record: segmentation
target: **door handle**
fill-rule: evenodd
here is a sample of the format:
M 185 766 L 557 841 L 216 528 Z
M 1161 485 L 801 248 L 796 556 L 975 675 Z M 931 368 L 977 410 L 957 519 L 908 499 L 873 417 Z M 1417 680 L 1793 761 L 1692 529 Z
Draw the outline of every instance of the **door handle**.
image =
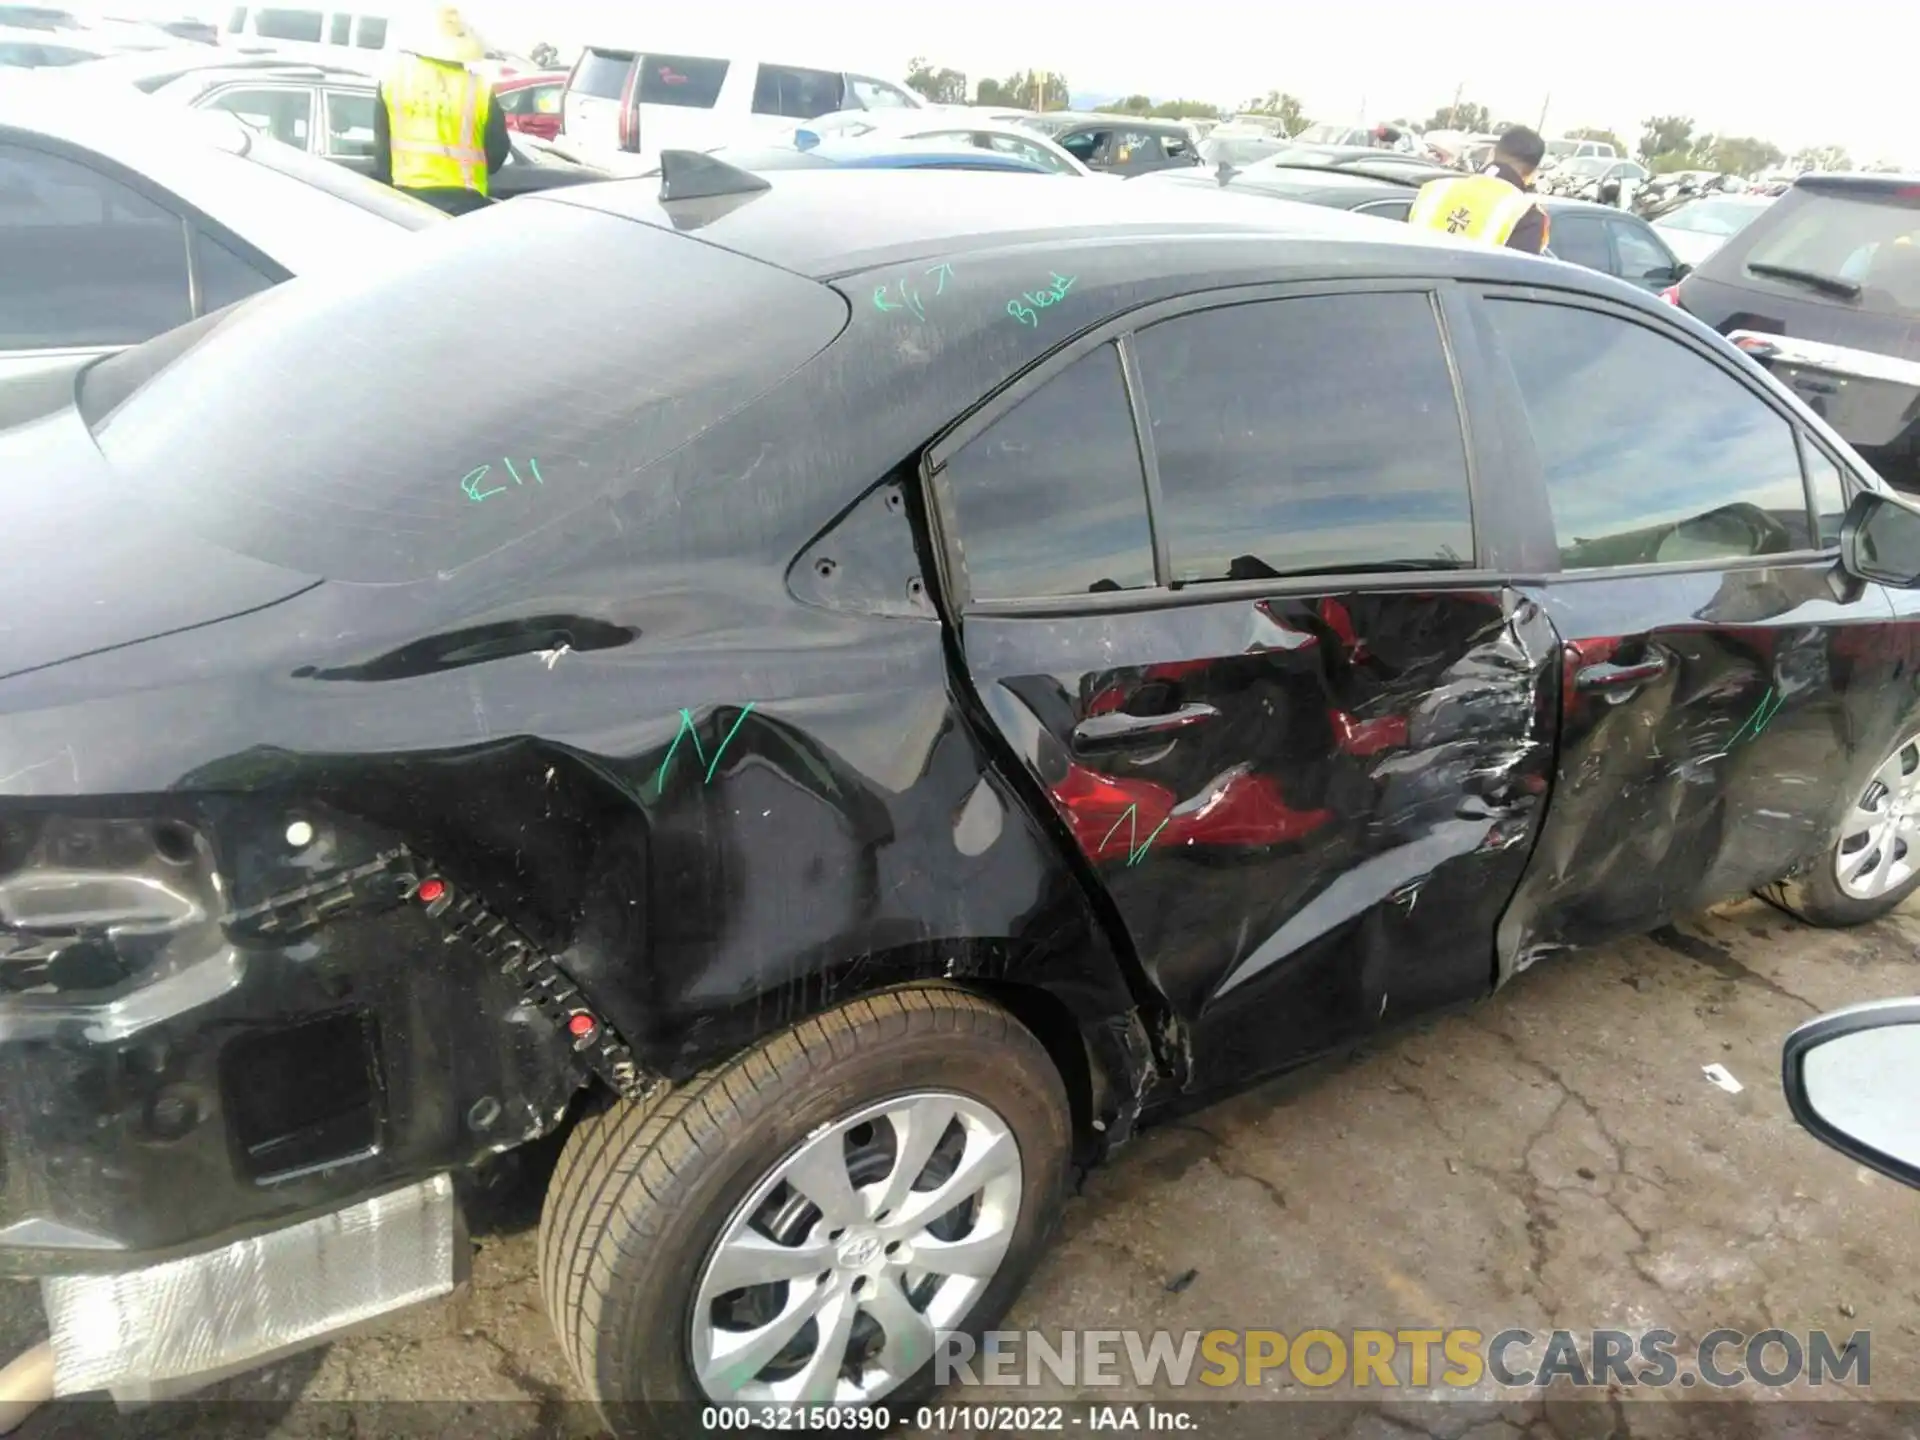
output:
M 1118 747 L 1141 740 L 1169 736 L 1218 716 L 1217 708 L 1207 704 L 1189 703 L 1163 714 L 1140 716 L 1117 711 L 1091 717 L 1080 722 L 1073 729 L 1072 740 L 1076 750 L 1089 751 Z
M 1576 689 L 1584 691 L 1626 689 L 1645 684 L 1664 674 L 1670 667 L 1670 659 L 1663 653 L 1655 651 L 1644 661 L 1628 665 L 1602 663 L 1586 666 L 1576 672 L 1574 679 Z

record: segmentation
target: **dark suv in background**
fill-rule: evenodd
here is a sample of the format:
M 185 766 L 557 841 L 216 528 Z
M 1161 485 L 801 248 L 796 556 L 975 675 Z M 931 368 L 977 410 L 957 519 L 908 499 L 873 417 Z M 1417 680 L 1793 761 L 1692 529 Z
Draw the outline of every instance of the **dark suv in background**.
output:
M 1900 489 L 1920 490 L 1920 176 L 1804 175 L 1775 205 L 1706 260 L 1669 298 L 1713 326 L 1773 371 Z

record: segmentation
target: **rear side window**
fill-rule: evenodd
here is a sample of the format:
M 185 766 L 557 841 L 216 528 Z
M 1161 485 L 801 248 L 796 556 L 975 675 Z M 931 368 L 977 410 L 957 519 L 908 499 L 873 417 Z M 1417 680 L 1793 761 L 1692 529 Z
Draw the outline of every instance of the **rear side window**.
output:
M 1811 549 L 1807 495 L 1792 426 L 1730 374 L 1676 341 L 1615 316 L 1559 305 L 1498 299 L 1488 302 L 1488 312 L 1524 402 L 1548 495 L 1563 565 L 1569 569 L 1742 558 Z
M 248 8 L 244 6 L 237 6 L 232 9 L 228 18 L 227 29 L 229 33 L 241 33 L 245 29 L 248 13 Z
M 205 232 L 196 229 L 193 239 L 195 254 L 195 271 L 199 289 L 201 313 L 208 314 L 271 287 L 277 280 Z
M 1151 586 L 1154 579 L 1143 470 L 1117 351 L 1105 345 L 1048 382 L 954 455 L 942 470 L 944 486 L 956 514 L 959 544 L 972 597 L 985 600 L 1065 595 Z
M 139 342 L 186 322 L 190 317 L 186 229 L 180 218 L 121 183 L 77 161 L 24 147 L 0 145 L 0 302 L 0 350 L 119 345 Z
M 638 96 L 640 104 L 677 106 L 688 108 L 710 108 L 715 105 L 729 69 L 729 61 L 698 57 L 649 54 L 641 57 Z
M 621 99 L 634 58 L 630 53 L 589 49 L 583 54 L 570 83 L 570 89 L 585 96 L 613 100 Z
M 210 102 L 208 107 L 230 112 L 249 125 L 294 148 L 304 150 L 308 148 L 312 92 L 304 89 L 265 88 L 224 90 Z
M 498 207 L 437 226 L 353 273 L 311 275 L 91 368 L 80 382 L 80 410 L 130 493 L 213 543 L 306 573 L 370 583 L 430 577 L 506 547 L 607 495 L 639 495 L 632 512 L 641 524 L 668 468 L 654 464 L 782 381 L 833 340 L 847 320 L 847 303 L 825 286 L 688 237 L 567 204 Z M 569 337 L 543 351 L 539 384 L 528 384 L 526 347 L 502 338 L 535 334 Z M 647 285 L 608 286 L 614 274 L 648 275 Z
M 329 91 L 325 94 L 327 129 L 327 153 L 333 157 L 371 158 L 374 154 L 375 99 L 372 93 Z
M 1672 279 L 1676 262 L 1647 228 L 1625 221 L 1610 221 L 1618 262 L 1618 273 L 1631 281 L 1658 281 Z
M 384 47 L 389 23 L 385 17 L 375 16 L 362 16 L 358 18 L 355 40 L 356 45 L 361 48 L 380 49 Z
M 777 65 L 760 65 L 758 72 L 752 109 L 755 113 L 807 120 L 843 109 L 845 90 L 843 77 L 837 73 Z
M 317 43 L 321 41 L 323 30 L 323 13 L 317 10 L 263 9 L 255 13 L 255 33 L 261 37 L 290 41 Z
M 1743 261 L 1750 273 L 1791 286 L 1806 283 L 1808 297 L 1844 303 L 1853 298 L 1862 309 L 1920 319 L 1920 200 L 1885 197 L 1846 196 L 1800 188 L 1783 197 L 1770 218 L 1774 221 L 1757 234 Z M 1804 282 L 1787 275 L 1764 275 L 1766 269 L 1796 271 L 1814 279 Z M 1858 286 L 1857 298 L 1819 285 L 1819 281 L 1838 282 L 1841 292 Z
M 1173 579 L 1175 584 L 1356 571 L 1468 567 L 1474 550 L 1464 442 L 1453 382 L 1429 296 L 1404 292 L 1318 296 L 1231 306 L 1161 322 L 1139 333 L 1136 342 L 1158 463 Z
M 330 17 L 328 39 L 329 43 L 340 46 L 345 46 L 349 44 L 352 18 L 349 14 L 337 13 Z

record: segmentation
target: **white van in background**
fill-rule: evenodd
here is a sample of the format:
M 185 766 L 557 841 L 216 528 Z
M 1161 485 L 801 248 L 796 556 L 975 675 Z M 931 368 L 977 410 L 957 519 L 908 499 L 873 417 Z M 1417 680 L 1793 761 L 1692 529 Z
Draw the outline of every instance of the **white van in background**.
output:
M 344 52 L 376 52 L 373 56 L 360 55 L 376 66 L 380 55 L 390 53 L 395 39 L 393 17 L 389 11 L 358 6 L 345 10 L 279 5 L 234 4 L 221 28 L 220 44 L 244 50 L 267 49 L 319 60 L 342 58 Z
M 923 107 L 925 101 L 901 84 L 858 73 L 752 60 L 641 50 L 617 45 L 590 45 L 582 53 L 568 79 L 562 102 L 562 139 L 588 159 L 625 153 L 653 158 L 664 148 L 706 149 L 843 110 Z

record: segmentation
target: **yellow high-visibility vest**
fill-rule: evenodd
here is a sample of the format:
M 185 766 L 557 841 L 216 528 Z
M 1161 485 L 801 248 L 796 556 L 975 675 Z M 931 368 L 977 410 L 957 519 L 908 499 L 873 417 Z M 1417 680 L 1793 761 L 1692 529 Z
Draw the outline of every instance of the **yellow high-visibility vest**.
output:
M 465 188 L 486 196 L 488 192 L 488 174 L 483 139 L 491 93 L 486 81 L 463 66 L 404 53 L 383 87 L 389 122 L 393 185 L 402 189 Z
M 1535 202 L 1527 192 L 1495 175 L 1472 175 L 1433 180 L 1422 186 L 1408 216 L 1409 224 L 1503 247 Z

